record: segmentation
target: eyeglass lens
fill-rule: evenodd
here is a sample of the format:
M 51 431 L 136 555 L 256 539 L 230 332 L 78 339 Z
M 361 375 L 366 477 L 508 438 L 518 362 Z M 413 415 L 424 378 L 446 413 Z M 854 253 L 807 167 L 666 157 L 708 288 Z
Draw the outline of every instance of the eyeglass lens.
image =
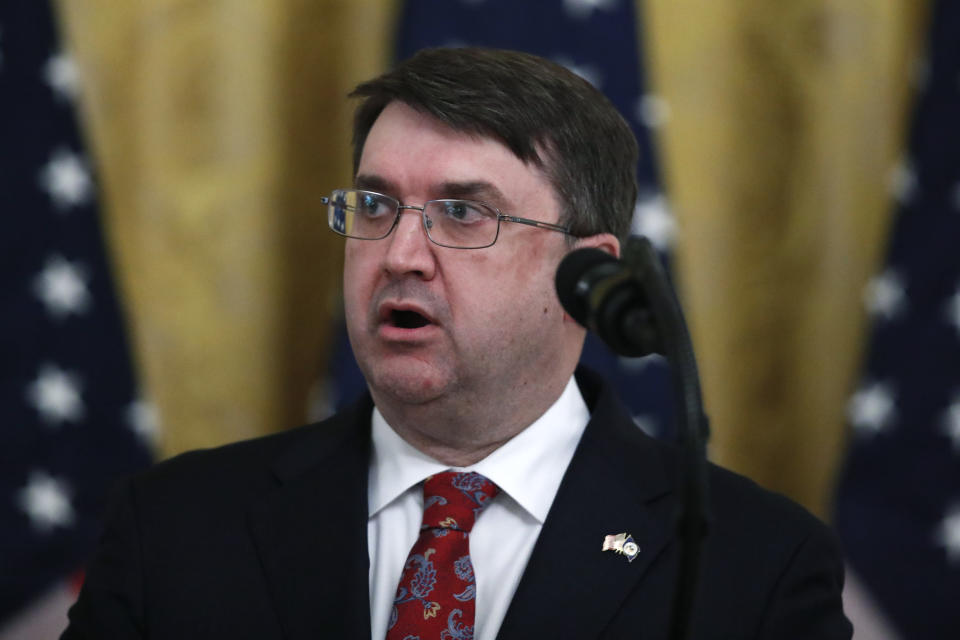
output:
M 433 242 L 446 246 L 460 248 L 475 248 L 489 246 L 497 239 L 498 218 L 496 212 L 481 203 L 462 200 L 433 200 L 425 203 L 422 215 L 428 235 Z M 328 212 L 329 226 L 336 232 L 349 237 L 374 240 L 386 237 L 392 229 L 400 208 L 399 203 L 393 198 L 371 192 L 352 190 L 336 190 L 330 200 Z

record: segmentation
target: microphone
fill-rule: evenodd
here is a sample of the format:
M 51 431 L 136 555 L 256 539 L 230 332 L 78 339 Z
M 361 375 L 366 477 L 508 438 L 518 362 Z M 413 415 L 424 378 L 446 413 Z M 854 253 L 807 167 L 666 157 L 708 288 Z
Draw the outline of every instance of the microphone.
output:
M 640 356 L 656 352 L 664 355 L 670 364 L 674 385 L 677 429 L 680 440 L 680 463 L 678 467 L 678 505 L 676 523 L 680 543 L 678 572 L 671 623 L 670 640 L 687 639 L 699 574 L 702 540 L 707 531 L 709 506 L 705 444 L 709 434 L 709 424 L 703 408 L 696 362 L 691 341 L 681 309 L 655 250 L 647 239 L 641 236 L 631 236 L 623 246 L 623 259 L 619 260 L 599 249 L 587 248 L 572 251 L 561 261 L 556 274 L 556 288 L 562 307 L 580 324 L 592 330 L 619 355 Z
M 594 332 L 615 352 L 624 356 L 638 357 L 664 351 L 648 299 L 639 281 L 626 263 L 595 247 L 573 250 L 562 260 L 558 268 L 555 281 L 557 293 L 562 306 L 575 321 Z

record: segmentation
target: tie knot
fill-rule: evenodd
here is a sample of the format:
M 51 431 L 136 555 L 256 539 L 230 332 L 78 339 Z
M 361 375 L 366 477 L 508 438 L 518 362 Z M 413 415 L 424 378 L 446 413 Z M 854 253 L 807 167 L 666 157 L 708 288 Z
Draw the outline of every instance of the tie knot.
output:
M 428 477 L 424 483 L 424 514 L 421 528 L 450 529 L 466 532 L 471 531 L 476 519 L 491 499 L 497 495 L 499 488 L 492 482 L 482 475 L 474 472 L 459 472 L 447 471 Z

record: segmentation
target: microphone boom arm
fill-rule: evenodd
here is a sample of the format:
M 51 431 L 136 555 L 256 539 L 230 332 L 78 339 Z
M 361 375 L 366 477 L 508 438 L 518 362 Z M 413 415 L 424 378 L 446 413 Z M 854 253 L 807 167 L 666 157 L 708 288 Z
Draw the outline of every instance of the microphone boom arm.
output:
M 629 275 L 641 289 L 649 305 L 651 318 L 628 317 L 621 326 L 637 344 L 652 345 L 652 350 L 663 354 L 670 363 L 677 410 L 677 431 L 681 447 L 680 451 L 679 482 L 680 497 L 676 523 L 680 542 L 679 575 L 674 600 L 670 639 L 683 640 L 689 636 L 690 617 L 699 577 L 701 543 L 708 526 L 708 492 L 706 458 L 706 445 L 709 435 L 709 422 L 704 412 L 697 366 L 690 336 L 681 310 L 656 251 L 644 236 L 631 236 L 624 247 L 622 262 L 628 269 Z

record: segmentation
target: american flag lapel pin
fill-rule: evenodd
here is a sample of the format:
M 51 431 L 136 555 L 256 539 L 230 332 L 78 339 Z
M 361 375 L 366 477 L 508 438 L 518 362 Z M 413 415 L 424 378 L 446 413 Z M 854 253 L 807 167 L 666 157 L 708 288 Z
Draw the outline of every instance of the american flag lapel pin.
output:
M 630 534 L 625 533 L 606 535 L 602 547 L 602 551 L 613 551 L 618 554 L 623 555 L 631 562 L 636 558 L 640 551 L 639 547 Z

